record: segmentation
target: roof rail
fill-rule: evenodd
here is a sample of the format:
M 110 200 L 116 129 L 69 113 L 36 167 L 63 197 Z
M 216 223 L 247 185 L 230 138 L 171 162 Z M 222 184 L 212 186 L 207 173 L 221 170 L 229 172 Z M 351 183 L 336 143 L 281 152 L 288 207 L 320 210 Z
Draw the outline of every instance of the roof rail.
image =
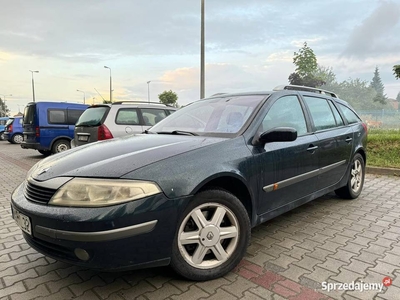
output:
M 212 95 L 211 96 L 211 97 L 223 95 L 228 94 L 226 93 L 216 93 Z
M 312 92 L 322 94 L 328 95 L 335 98 L 338 98 L 336 94 L 332 92 L 325 90 L 317 88 L 307 87 L 309 86 L 290 85 L 282 85 L 278 86 L 273 89 L 274 91 L 289 90 L 296 90 Z
M 156 104 L 164 106 L 173 107 L 172 105 L 168 104 L 167 105 L 159 102 L 155 102 L 141 101 L 130 100 L 126 101 L 119 101 L 111 103 L 113 104 L 134 104 L 138 103 L 149 104 Z

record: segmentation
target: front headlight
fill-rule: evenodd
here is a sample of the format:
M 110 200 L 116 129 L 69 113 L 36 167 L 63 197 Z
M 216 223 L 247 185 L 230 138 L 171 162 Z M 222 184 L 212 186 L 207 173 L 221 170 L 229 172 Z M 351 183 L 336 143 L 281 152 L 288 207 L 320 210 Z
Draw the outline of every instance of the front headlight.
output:
M 50 205 L 82 207 L 96 207 L 109 206 L 139 199 L 156 194 L 160 193 L 161 189 L 153 182 L 130 180 L 89 179 L 81 178 L 74 178 L 61 187 L 54 195 L 49 202 Z

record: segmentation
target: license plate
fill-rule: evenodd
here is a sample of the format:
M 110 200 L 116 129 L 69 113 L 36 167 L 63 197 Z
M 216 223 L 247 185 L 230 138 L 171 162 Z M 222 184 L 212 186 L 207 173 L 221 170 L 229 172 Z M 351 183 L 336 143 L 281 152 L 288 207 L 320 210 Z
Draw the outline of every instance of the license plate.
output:
M 78 137 L 78 141 L 86 141 L 84 142 L 88 141 L 88 136 L 84 135 L 79 135 Z
M 17 224 L 21 229 L 23 231 L 29 234 L 30 235 L 32 235 L 31 227 L 31 223 L 29 217 L 21 213 L 15 209 L 13 209 L 13 217 Z

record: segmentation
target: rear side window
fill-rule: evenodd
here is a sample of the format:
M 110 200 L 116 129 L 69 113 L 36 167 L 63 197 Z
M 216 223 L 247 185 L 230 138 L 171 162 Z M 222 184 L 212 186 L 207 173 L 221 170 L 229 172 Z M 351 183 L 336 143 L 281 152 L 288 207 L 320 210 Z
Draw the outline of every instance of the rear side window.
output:
M 83 110 L 69 109 L 67 111 L 67 121 L 69 125 L 75 125 L 75 124 L 83 112 Z
M 76 123 L 76 126 L 100 126 L 110 108 L 108 107 L 92 107 L 94 108 L 89 108 L 84 111 L 81 115 Z
M 154 125 L 166 117 L 166 113 L 164 110 L 160 109 L 148 109 L 143 108 L 141 110 L 145 126 L 152 126 Z
M 51 124 L 66 124 L 66 111 L 61 109 L 48 109 L 48 123 Z
M 126 108 L 126 109 L 121 108 L 120 110 L 119 108 L 116 118 L 116 124 L 121 125 L 139 125 L 139 119 L 137 110 L 135 109 Z
M 303 96 L 304 99 L 309 109 L 314 122 L 315 127 L 316 131 L 328 129 L 337 127 L 336 121 L 332 111 L 326 99 L 315 97 Z
M 349 108 L 344 105 L 343 105 L 339 103 L 339 107 L 343 113 L 349 124 L 357 123 L 361 121 L 361 119 Z

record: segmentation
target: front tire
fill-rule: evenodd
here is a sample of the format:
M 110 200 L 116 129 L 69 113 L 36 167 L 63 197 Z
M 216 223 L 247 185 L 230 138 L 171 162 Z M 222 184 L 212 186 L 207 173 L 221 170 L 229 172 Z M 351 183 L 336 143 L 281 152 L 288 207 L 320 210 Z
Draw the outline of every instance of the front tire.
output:
M 210 280 L 223 276 L 234 268 L 240 261 L 243 257 L 247 248 L 250 238 L 251 233 L 249 216 L 243 205 L 235 195 L 223 190 L 213 189 L 201 192 L 197 194 L 182 214 L 173 243 L 172 248 L 171 267 L 179 274 L 188 279 L 198 281 Z
M 356 199 L 361 193 L 363 187 L 365 174 L 365 163 L 363 158 L 358 152 L 353 158 L 348 181 L 346 186 L 335 190 L 336 195 L 342 198 L 349 199 Z
M 4 132 L 0 132 L 0 140 L 4 140 L 5 139 Z
M 61 140 L 57 140 L 53 145 L 52 147 L 52 151 L 54 154 L 66 151 L 66 150 L 70 149 L 70 142 L 68 140 L 62 139 Z

